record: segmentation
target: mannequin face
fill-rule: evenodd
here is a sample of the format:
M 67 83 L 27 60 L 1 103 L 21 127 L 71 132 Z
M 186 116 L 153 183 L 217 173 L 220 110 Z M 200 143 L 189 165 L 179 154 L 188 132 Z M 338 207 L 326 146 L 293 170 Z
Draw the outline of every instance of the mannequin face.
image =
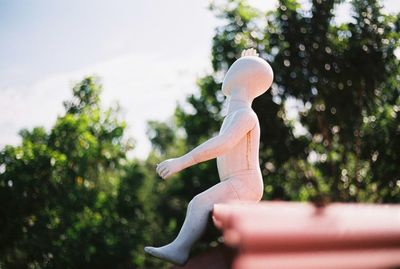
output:
M 251 100 L 264 93 L 271 86 L 273 79 L 273 71 L 270 65 L 266 61 L 259 57 L 255 56 L 245 56 L 235 61 L 229 69 L 225 76 L 222 87 L 222 90 L 225 96 L 234 95 L 240 97 L 240 99 L 244 98 Z M 240 93 L 235 91 L 241 91 Z

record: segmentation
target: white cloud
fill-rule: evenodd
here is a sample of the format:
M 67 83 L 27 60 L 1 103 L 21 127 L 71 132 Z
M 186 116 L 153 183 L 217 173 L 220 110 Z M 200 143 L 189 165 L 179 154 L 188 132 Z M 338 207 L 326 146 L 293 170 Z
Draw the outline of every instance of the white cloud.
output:
M 208 68 L 209 60 L 202 58 L 193 58 L 167 57 L 155 54 L 149 55 L 132 53 L 121 56 L 71 72 L 57 74 L 40 81 L 31 86 L 26 86 L 18 88 L 9 88 L 0 92 L 0 109 L 2 125 L 2 130 L 0 134 L 0 148 L 6 144 L 15 144 L 19 142 L 15 135 L 21 128 L 31 128 L 35 126 L 43 126 L 48 129 L 54 124 L 56 117 L 55 111 L 59 114 L 63 112 L 62 101 L 70 98 L 72 85 L 87 75 L 96 74 L 102 78 L 103 86 L 102 100 L 104 104 L 108 106 L 116 101 L 121 105 L 125 119 L 130 127 L 127 134 L 137 140 L 137 147 L 134 152 L 134 156 L 145 157 L 150 147 L 145 134 L 147 119 L 164 120 L 171 116 L 178 100 L 183 100 L 190 93 L 195 91 L 196 78 Z

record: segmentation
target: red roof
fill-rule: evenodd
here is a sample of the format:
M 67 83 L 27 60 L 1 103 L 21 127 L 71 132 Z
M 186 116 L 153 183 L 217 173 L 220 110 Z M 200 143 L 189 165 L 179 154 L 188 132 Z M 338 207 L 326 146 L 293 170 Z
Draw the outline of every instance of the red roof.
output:
M 350 204 L 336 203 L 323 207 L 317 207 L 308 203 L 280 202 L 261 202 L 256 204 L 230 203 L 214 205 L 213 216 L 214 224 L 223 231 L 225 244 L 238 249 L 238 253 L 234 258 L 232 268 L 237 269 L 277 268 L 281 269 L 344 268 L 392 268 L 400 265 L 400 205 L 394 205 Z

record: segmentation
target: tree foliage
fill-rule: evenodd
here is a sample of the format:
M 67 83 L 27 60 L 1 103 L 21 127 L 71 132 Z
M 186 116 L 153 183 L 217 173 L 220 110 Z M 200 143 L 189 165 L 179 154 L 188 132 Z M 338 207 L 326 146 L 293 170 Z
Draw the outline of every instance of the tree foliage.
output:
M 131 147 L 131 143 L 123 137 L 125 123 L 117 118 L 118 110 L 111 108 L 103 111 L 99 103 L 101 87 L 96 78 L 87 77 L 74 87 L 72 100 L 65 102 L 65 114 L 59 117 L 49 132 L 41 128 L 20 131 L 23 143 L 19 146 L 6 146 L 0 153 L 1 172 L 0 177 L 0 216 L 0 268 L 124 268 L 143 264 L 144 260 L 138 255 L 140 244 L 149 240 L 149 233 L 141 232 L 151 221 L 151 214 L 145 215 L 146 210 L 151 212 L 145 201 L 150 190 L 145 182 L 146 177 L 143 169 L 134 162 L 127 162 L 126 153 Z

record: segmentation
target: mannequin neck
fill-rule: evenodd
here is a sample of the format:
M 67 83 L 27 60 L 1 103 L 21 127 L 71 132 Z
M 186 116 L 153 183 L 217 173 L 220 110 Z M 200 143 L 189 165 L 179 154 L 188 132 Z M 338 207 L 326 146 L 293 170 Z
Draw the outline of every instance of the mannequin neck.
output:
M 230 97 L 228 107 L 228 111 L 227 113 L 228 115 L 233 112 L 240 109 L 245 108 L 251 108 L 251 104 L 253 103 L 253 99 L 249 99 L 246 95 L 246 91 L 233 91 L 231 96 Z

